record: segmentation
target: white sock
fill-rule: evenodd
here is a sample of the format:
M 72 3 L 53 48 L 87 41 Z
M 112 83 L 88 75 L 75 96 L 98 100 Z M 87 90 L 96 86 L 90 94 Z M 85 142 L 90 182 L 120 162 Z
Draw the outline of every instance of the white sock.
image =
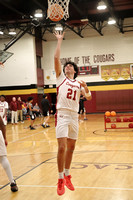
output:
M 45 122 L 43 124 L 45 127 Z
M 4 169 L 9 179 L 10 183 L 14 183 L 14 181 L 13 177 L 12 172 L 9 161 L 8 162 L 7 156 L 0 156 L 0 162 Z
M 59 172 L 59 179 L 64 179 L 64 175 L 63 172 Z
M 69 176 L 69 169 L 64 169 L 65 176 Z

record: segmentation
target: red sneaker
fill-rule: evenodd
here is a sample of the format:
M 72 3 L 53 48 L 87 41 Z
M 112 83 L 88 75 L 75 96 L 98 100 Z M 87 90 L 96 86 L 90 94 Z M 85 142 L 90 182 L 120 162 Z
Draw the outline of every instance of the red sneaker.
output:
M 65 186 L 64 188 L 65 184 L 65 180 L 63 179 L 58 179 L 57 193 L 59 195 L 63 195 L 65 192 Z
M 75 189 L 72 183 L 71 182 L 71 177 L 72 179 L 71 175 L 66 176 L 64 175 L 65 180 L 65 184 L 67 187 L 69 189 L 73 191 L 75 190 Z

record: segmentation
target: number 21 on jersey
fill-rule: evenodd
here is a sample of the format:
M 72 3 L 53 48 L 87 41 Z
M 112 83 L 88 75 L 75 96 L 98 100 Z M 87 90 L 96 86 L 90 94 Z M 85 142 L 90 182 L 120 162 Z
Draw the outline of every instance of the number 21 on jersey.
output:
M 69 99 L 76 100 L 76 95 L 77 91 L 75 90 L 73 90 L 69 88 L 67 94 L 67 98 Z

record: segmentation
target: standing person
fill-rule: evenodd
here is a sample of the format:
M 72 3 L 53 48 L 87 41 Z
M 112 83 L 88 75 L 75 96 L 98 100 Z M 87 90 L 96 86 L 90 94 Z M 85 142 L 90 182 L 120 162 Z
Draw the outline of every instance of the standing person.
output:
M 45 128 L 50 127 L 48 123 L 48 122 L 50 118 L 49 113 L 49 109 L 51 109 L 51 107 L 48 98 L 47 100 L 47 96 L 45 93 L 43 96 L 42 102 L 41 100 L 42 112 L 44 117 L 44 121 L 42 125 L 44 129 Z M 52 113 L 52 110 L 51 111 Z
M 36 116 L 34 112 L 32 111 L 39 111 L 37 109 L 33 109 L 33 104 L 32 106 L 33 101 L 33 97 L 28 97 L 27 101 L 28 99 L 27 112 L 28 113 L 29 113 L 31 121 L 30 130 L 35 130 L 35 128 L 33 126 L 34 122 L 36 118 Z
M 15 124 L 17 124 L 18 117 L 17 116 L 17 110 L 18 110 L 17 106 L 17 102 L 15 97 L 13 97 L 11 103 L 10 103 L 11 117 L 11 122 L 13 126 L 15 120 Z
M 84 120 L 88 120 L 86 117 L 86 110 L 84 106 L 84 101 L 86 101 L 86 99 L 81 93 L 80 97 L 79 106 L 79 110 L 78 114 L 84 114 Z
M 78 81 L 74 78 L 76 78 L 78 73 L 78 69 L 77 65 L 73 62 L 68 62 L 64 64 L 63 71 L 62 71 L 60 59 L 60 51 L 62 42 L 64 35 L 64 33 L 59 32 L 55 32 L 55 34 L 54 34 L 57 39 L 57 46 L 56 48 L 54 57 L 55 69 L 57 81 L 56 85 L 57 89 L 57 119 L 56 132 L 56 136 L 58 143 L 58 150 L 57 159 L 59 176 L 57 190 L 58 195 L 63 195 L 65 191 L 65 189 L 64 185 L 66 185 L 70 190 L 74 190 L 74 186 L 71 182 L 71 175 L 69 174 L 70 164 L 71 166 L 72 157 L 75 146 L 76 141 L 78 137 L 78 115 L 79 105 L 80 91 L 85 96 L 87 100 L 91 100 L 91 93 L 88 88 L 85 82 L 83 81 Z
M 1 95 L 0 100 L 0 115 L 2 119 L 5 126 L 7 125 L 7 116 L 8 104 L 5 100 L 6 96 L 5 98 L 5 95 Z
M 23 103 L 20 96 L 19 98 L 18 96 L 17 101 L 17 105 L 18 111 L 17 109 L 18 120 L 18 122 L 20 117 L 21 123 L 24 123 L 23 118 L 23 114 L 22 107 Z
M 6 135 L 6 131 L 5 126 L 1 117 L 0 115 L 0 163 L 4 169 L 7 175 L 10 182 L 11 191 L 14 192 L 18 191 L 18 188 L 12 174 L 12 170 L 11 169 L 10 164 L 7 158 L 7 153 L 6 148 L 7 144 Z

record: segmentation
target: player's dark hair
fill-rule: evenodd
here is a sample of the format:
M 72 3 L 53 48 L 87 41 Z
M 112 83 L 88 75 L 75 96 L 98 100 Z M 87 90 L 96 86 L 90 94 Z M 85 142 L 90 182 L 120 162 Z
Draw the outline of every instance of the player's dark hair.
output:
M 33 101 L 33 97 L 28 97 L 27 100 L 29 103 L 32 99 Z
M 47 95 L 45 94 L 44 93 L 43 98 L 46 98 Z
M 0 97 L 2 97 L 6 98 L 6 96 L 5 95 L 1 95 Z
M 63 69 L 64 74 L 65 72 L 65 67 L 69 64 L 73 65 L 74 69 L 76 73 L 74 75 L 74 80 L 78 75 L 78 67 L 74 62 L 70 61 L 69 61 L 65 63 Z

